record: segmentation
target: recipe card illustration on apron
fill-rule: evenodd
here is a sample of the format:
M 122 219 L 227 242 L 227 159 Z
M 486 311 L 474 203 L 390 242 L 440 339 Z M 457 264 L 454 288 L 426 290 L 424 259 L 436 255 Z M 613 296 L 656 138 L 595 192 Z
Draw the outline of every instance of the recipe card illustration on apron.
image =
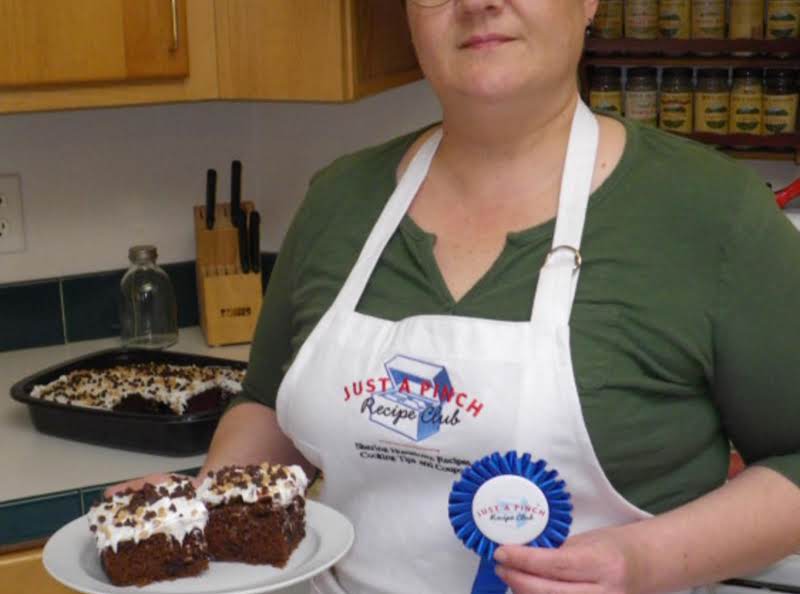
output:
M 360 403 L 360 412 L 372 422 L 416 442 L 420 442 L 438 433 L 443 426 L 459 426 L 465 416 L 480 417 L 484 404 L 467 393 L 456 390 L 444 365 L 403 355 L 396 355 L 384 363 L 385 375 L 356 381 L 344 387 L 345 400 Z

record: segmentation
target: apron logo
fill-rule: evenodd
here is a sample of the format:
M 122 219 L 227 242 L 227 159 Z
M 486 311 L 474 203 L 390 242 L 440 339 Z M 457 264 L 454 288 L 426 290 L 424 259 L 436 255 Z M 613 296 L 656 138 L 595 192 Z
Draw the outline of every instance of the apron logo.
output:
M 344 401 L 349 401 L 355 397 L 365 397 L 361 404 L 360 414 L 368 415 L 370 421 L 416 442 L 422 441 L 438 433 L 442 426 L 456 426 L 462 422 L 462 416 L 468 415 L 479 416 L 483 408 L 483 403 L 463 392 L 458 392 L 453 386 L 446 368 L 442 365 L 401 355 L 397 355 L 384 363 L 387 375 L 383 377 L 365 379 L 344 387 Z

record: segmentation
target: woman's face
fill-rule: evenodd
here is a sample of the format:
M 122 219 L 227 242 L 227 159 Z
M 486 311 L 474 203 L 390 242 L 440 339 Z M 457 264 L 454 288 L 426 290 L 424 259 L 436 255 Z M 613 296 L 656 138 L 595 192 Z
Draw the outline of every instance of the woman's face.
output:
M 565 85 L 575 85 L 576 69 L 581 53 L 585 28 L 596 10 L 597 0 L 451 0 L 438 7 L 423 7 L 410 0 L 407 4 L 409 22 L 414 43 L 421 66 L 434 89 L 444 102 L 458 95 L 493 101 L 525 94 L 542 97 Z

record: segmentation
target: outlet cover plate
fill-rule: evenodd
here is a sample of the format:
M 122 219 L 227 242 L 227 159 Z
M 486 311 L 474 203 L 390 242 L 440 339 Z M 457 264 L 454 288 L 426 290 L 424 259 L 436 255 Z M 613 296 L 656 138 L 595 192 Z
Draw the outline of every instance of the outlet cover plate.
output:
M 25 244 L 21 187 L 21 180 L 19 175 L 13 174 L 7 175 L 0 175 L 0 253 L 10 253 L 24 251 Z

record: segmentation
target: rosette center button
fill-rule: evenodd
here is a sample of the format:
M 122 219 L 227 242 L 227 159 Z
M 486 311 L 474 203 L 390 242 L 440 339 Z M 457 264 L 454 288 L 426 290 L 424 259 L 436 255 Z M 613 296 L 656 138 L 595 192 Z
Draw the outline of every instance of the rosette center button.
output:
M 472 504 L 472 513 L 476 526 L 485 536 L 499 544 L 527 544 L 539 537 L 546 529 L 550 514 L 547 498 L 540 488 L 529 480 L 520 476 L 512 475 L 496 476 L 482 484 L 475 494 Z

